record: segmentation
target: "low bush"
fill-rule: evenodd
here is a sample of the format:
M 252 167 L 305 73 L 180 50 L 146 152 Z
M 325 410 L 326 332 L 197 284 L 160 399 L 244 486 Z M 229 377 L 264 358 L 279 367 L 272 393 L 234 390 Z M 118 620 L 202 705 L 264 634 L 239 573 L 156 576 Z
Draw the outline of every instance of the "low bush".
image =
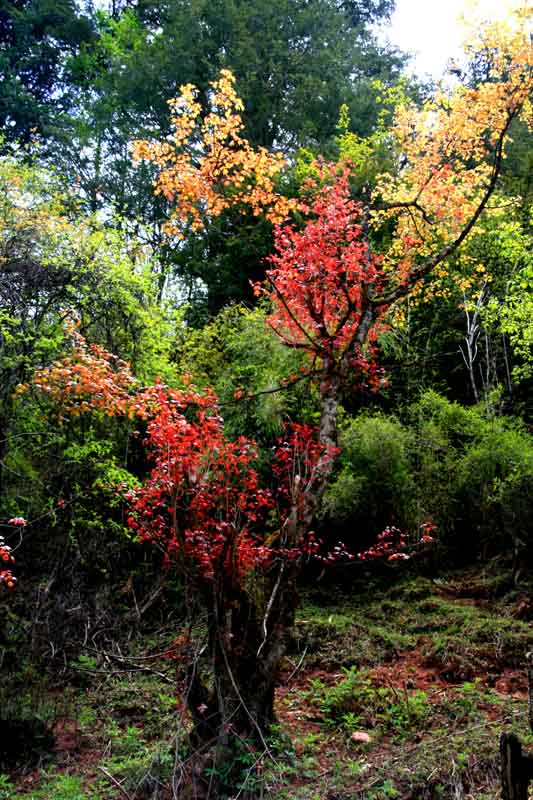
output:
M 533 516 L 533 440 L 521 424 L 512 419 L 492 416 L 481 407 L 466 408 L 428 391 L 402 420 L 379 413 L 366 412 L 345 421 L 340 439 L 341 453 L 336 477 L 325 498 L 323 506 L 323 527 L 345 542 L 350 550 L 361 550 L 370 539 L 390 524 L 416 537 L 421 525 L 429 520 L 437 524 L 439 541 L 453 562 L 462 563 L 499 554 L 512 557 L 517 568 L 530 557 L 533 546 L 531 523 Z

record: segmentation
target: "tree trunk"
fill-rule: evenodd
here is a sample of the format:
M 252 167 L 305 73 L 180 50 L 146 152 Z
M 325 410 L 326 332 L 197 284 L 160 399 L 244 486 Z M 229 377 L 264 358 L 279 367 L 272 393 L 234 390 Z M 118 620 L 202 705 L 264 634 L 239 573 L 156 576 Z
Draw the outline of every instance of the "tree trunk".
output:
M 533 759 L 529 756 L 523 754 L 521 744 L 518 738 L 512 733 L 502 733 L 500 740 L 501 772 L 502 784 L 502 800 L 528 800 L 528 786 L 533 777 Z
M 190 740 L 191 748 L 196 755 L 194 786 L 198 797 L 214 799 L 226 791 L 242 791 L 240 797 L 251 798 L 255 795 L 242 784 L 254 784 L 256 762 L 269 753 L 267 738 L 270 727 L 274 720 L 274 697 L 280 663 L 285 651 L 275 635 L 265 643 L 262 619 L 254 601 L 245 590 L 225 586 L 226 594 L 218 587 L 208 617 L 208 645 L 206 651 L 205 675 L 200 664 L 191 665 L 186 693 L 188 706 L 194 725 Z
M 300 564 L 281 560 L 261 586 L 241 588 L 223 582 L 213 589 L 213 595 L 208 599 L 208 661 L 209 681 L 202 677 L 198 663 L 191 666 L 186 700 L 194 725 L 190 744 L 199 753 L 204 777 L 194 783 L 199 797 L 214 798 L 223 791 L 223 784 L 241 792 L 243 778 L 250 778 L 254 770 L 254 760 L 270 753 L 267 738 L 270 727 L 274 721 L 274 704 L 275 690 L 294 624 L 295 609 L 298 603 L 297 582 Z M 333 450 L 336 446 L 338 401 L 341 381 L 340 371 L 332 360 L 325 359 L 320 389 L 322 411 L 318 438 L 325 449 L 304 485 L 297 483 L 292 507 L 282 530 L 281 543 L 285 548 L 297 547 L 302 537 L 309 532 L 333 469 Z M 253 797 L 253 793 L 242 793 L 241 797 Z

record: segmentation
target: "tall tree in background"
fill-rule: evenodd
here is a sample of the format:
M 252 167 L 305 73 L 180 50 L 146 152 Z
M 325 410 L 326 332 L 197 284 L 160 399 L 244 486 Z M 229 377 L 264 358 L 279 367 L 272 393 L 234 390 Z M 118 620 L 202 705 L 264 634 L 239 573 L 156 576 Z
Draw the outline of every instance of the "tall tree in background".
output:
M 163 130 L 167 122 L 166 99 L 176 95 L 179 85 L 192 82 L 204 93 L 222 68 L 230 69 L 236 77 L 238 91 L 246 107 L 246 133 L 252 144 L 291 148 L 311 141 L 322 145 L 334 133 L 340 104 L 349 104 L 354 127 L 362 134 L 370 132 L 376 119 L 375 99 L 378 92 L 371 84 L 375 78 L 394 82 L 404 63 L 404 58 L 394 49 L 378 45 L 370 25 L 387 19 L 393 6 L 392 2 L 379 2 L 366 7 L 359 3 L 338 3 L 333 0 L 284 0 L 240 2 L 236 0 L 174 1 L 131 4 L 115 18 L 99 15 L 99 41 L 72 62 L 73 80 L 94 91 L 100 108 L 112 102 L 117 115 L 126 114 L 135 136 L 153 126 Z
M 66 69 L 68 58 L 79 53 L 81 45 L 92 41 L 94 34 L 93 22 L 87 14 L 82 13 L 74 0 L 3 0 L 0 4 L 0 128 L 4 129 L 4 136 L 14 141 L 25 143 L 37 132 L 46 135 L 52 122 L 58 114 L 69 110 L 68 94 L 69 84 Z

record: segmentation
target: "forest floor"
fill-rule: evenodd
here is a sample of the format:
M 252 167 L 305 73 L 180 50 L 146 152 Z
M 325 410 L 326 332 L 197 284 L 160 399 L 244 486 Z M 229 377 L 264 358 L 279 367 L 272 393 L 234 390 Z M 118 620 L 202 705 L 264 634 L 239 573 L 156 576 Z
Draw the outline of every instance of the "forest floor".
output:
M 275 800 L 493 800 L 499 798 L 498 741 L 501 730 L 515 730 L 527 747 L 533 747 L 533 735 L 529 732 L 525 653 L 532 645 L 533 602 L 525 587 L 516 588 L 507 574 L 479 569 L 452 573 L 437 580 L 420 577 L 402 579 L 386 590 L 377 583 L 356 594 L 326 587 L 307 592 L 298 616 L 294 646 L 276 697 L 277 723 L 270 741 L 271 758 L 264 756 L 257 794 Z M 42 721 L 42 738 L 14 772 L 0 774 L 0 800 L 165 800 L 172 795 L 167 789 L 174 766 L 176 719 L 175 664 L 161 656 L 176 633 L 163 630 L 112 653 L 88 650 L 70 664 L 69 681 L 30 682 L 20 689 L 18 700 Z M 250 754 L 243 751 L 243 772 L 250 774 Z

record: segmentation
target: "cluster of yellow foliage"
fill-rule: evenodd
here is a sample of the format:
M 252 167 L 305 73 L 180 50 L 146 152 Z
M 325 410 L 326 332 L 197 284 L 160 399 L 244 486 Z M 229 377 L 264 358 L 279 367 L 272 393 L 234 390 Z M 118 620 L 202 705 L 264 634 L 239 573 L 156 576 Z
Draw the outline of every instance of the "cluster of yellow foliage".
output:
M 173 203 L 172 216 L 167 228 L 169 234 L 182 238 L 184 226 L 189 225 L 192 230 L 200 230 L 208 219 L 219 215 L 228 207 L 245 207 L 258 217 L 262 213 L 273 223 L 282 222 L 297 203 L 276 191 L 275 180 L 285 165 L 284 157 L 279 153 L 271 153 L 264 147 L 253 148 L 243 136 L 244 125 L 241 114 L 244 105 L 236 93 L 234 76 L 227 70 L 222 70 L 219 79 L 211 84 L 210 111 L 202 119 L 202 110 L 195 87 L 189 84 L 180 87 L 181 95 L 169 101 L 173 133 L 166 142 L 137 141 L 134 145 L 134 157 L 154 162 L 160 170 L 155 183 L 155 190 Z
M 33 249 L 39 252 L 40 262 L 45 263 L 60 263 L 64 251 L 74 234 L 79 238 L 77 227 L 71 223 L 63 203 L 64 198 L 56 191 L 50 178 L 36 169 L 21 163 L 14 158 L 6 157 L 0 161 L 0 269 L 18 255 L 23 253 L 25 258 Z
M 533 88 L 533 52 L 530 37 L 530 25 L 533 11 L 515 11 L 507 21 L 480 25 L 464 47 L 470 63 L 483 63 L 486 77 L 476 85 L 460 84 L 447 90 L 441 89 L 421 110 L 411 103 L 398 107 L 392 131 L 392 144 L 397 156 L 397 171 L 380 175 L 375 193 L 385 210 L 375 213 L 374 222 L 377 226 L 394 218 L 396 234 L 386 260 L 392 270 L 408 275 L 419 262 L 457 239 L 476 212 L 495 175 L 495 164 L 504 157 L 503 145 L 512 122 L 518 115 L 530 125 L 533 121 L 531 99 Z

